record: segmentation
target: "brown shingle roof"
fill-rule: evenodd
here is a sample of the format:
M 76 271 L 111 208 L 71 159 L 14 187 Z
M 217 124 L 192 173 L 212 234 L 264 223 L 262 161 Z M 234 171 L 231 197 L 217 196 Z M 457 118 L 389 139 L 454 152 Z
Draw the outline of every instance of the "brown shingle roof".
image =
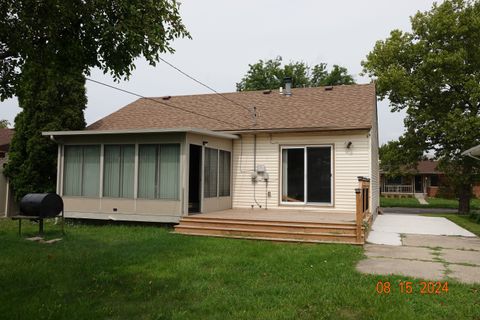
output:
M 416 172 L 420 174 L 439 174 L 442 172 L 438 171 L 437 165 L 438 167 L 438 161 L 430 160 L 422 160 L 424 161 L 419 161 L 416 168 Z
M 227 131 L 250 130 L 295 129 L 308 129 L 312 128 L 324 130 L 372 128 L 373 114 L 376 107 L 376 96 L 374 84 L 334 86 L 330 91 L 324 87 L 292 89 L 292 96 L 281 95 L 277 90 L 267 94 L 262 91 L 255 91 L 228 93 L 222 94 L 227 98 L 249 108 L 256 107 L 257 115 L 256 125 L 253 124 L 252 117 L 250 112 L 216 94 L 176 96 L 167 99 L 153 98 L 165 104 L 175 106 L 230 123 L 225 123 L 159 104 L 149 99 L 141 98 L 87 127 L 87 130 L 110 130 L 133 129 L 191 127 Z
M 443 172 L 439 171 L 438 168 L 438 161 L 434 160 L 422 160 L 417 163 L 417 164 L 415 168 L 409 168 L 408 166 L 404 165 L 400 167 L 400 171 L 404 174 L 409 174 L 413 175 L 418 174 L 443 174 Z M 386 173 L 386 171 L 381 169 L 381 173 Z

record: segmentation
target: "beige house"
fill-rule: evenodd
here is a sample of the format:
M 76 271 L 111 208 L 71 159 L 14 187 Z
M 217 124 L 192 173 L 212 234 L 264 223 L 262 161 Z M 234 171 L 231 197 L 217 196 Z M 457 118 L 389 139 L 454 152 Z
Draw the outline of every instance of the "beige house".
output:
M 4 174 L 4 168 L 8 161 L 8 155 L 12 138 L 14 133 L 13 129 L 6 128 L 2 128 L 0 131 L 0 216 L 10 216 L 16 214 L 18 210 L 17 205 L 14 200 L 8 178 Z
M 49 132 L 42 133 L 58 143 L 58 168 L 57 191 L 65 199 L 65 217 L 175 223 L 188 216 L 229 209 L 246 209 L 260 213 L 269 210 L 295 215 L 295 211 L 333 217 L 356 212 L 355 190 L 359 184 L 357 177 L 362 176 L 370 179 L 371 191 L 367 195 L 371 213 L 376 214 L 379 204 L 378 136 L 375 84 L 325 87 L 289 89 L 278 91 L 259 91 L 152 98 L 142 98 L 98 121 L 81 131 Z

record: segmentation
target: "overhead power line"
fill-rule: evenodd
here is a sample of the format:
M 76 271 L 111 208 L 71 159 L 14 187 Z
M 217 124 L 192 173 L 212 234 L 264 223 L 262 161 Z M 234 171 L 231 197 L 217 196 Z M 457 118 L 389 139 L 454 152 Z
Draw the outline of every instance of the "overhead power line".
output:
M 224 94 L 220 93 L 211 87 L 197 79 L 190 75 L 185 72 L 171 63 L 160 57 L 159 58 L 160 60 L 171 67 L 176 70 L 180 73 L 194 81 L 199 84 L 205 87 L 221 97 L 226 100 L 246 110 L 251 114 L 252 114 L 252 109 L 241 104 L 225 96 Z
M 120 88 L 97 80 L 92 79 L 87 77 L 86 80 L 103 86 L 129 94 L 135 96 L 151 101 L 155 102 L 162 105 L 196 115 L 213 120 L 224 123 L 225 124 L 231 125 L 235 128 L 237 128 L 238 124 L 223 120 L 193 111 L 167 103 L 158 100 L 153 98 L 147 97 L 137 93 Z

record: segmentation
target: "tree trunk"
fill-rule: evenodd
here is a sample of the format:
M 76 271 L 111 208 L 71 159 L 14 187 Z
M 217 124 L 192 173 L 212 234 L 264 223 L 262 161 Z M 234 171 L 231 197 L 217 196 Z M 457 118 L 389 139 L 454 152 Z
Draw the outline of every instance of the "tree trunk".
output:
M 458 210 L 459 214 L 468 214 L 470 211 L 470 200 L 472 196 L 472 192 L 471 187 L 470 185 L 462 185 L 459 191 L 459 208 Z

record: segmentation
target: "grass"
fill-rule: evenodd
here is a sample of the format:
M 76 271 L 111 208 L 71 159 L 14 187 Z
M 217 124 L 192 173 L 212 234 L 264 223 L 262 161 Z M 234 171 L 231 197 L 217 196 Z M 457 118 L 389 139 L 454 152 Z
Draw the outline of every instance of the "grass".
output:
M 418 281 L 406 277 L 362 275 L 355 270 L 356 263 L 363 258 L 363 249 L 359 246 L 326 244 L 321 245 L 267 242 L 212 238 L 192 237 L 173 234 L 167 229 L 154 226 L 84 225 L 69 225 L 63 241 L 50 245 L 27 241 L 17 235 L 16 223 L 9 220 L 0 220 L 0 313 L 3 319 L 475 319 L 480 317 L 480 286 L 449 283 L 449 292 L 441 295 L 420 295 L 417 285 L 413 294 L 401 294 L 398 285 L 400 280 Z M 391 294 L 376 294 L 375 287 L 379 280 L 392 282 Z M 48 239 L 58 235 L 49 221 L 46 226 Z M 33 234 L 37 227 L 25 222 L 25 232 Z
M 380 200 L 380 206 L 383 207 L 417 207 L 421 206 L 417 199 L 412 197 L 413 198 L 391 198 L 381 197 Z
M 428 205 L 423 205 L 419 203 L 417 199 L 413 198 L 389 198 L 381 197 L 380 201 L 382 207 L 401 207 L 424 208 L 439 208 L 458 209 L 458 200 L 453 199 L 433 198 L 427 198 Z M 470 204 L 472 210 L 480 210 L 480 199 L 472 199 Z

